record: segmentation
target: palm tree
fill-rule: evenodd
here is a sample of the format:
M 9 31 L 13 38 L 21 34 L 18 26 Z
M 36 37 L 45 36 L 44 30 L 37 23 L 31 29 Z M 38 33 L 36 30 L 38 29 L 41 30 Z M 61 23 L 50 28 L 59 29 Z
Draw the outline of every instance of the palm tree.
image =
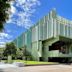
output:
M 9 18 L 9 14 L 10 10 L 9 12 L 10 5 L 10 1 L 14 1 L 12 0 L 0 0 L 0 30 L 1 32 L 4 28 L 4 25 Z

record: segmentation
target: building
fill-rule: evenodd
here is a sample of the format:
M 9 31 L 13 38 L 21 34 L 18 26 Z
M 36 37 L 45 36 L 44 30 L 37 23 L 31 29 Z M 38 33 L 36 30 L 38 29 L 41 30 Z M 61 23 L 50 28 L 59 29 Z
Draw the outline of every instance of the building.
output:
M 17 47 L 18 48 L 22 48 L 26 47 L 26 49 L 31 56 L 32 58 L 32 60 L 41 61 L 53 61 L 64 62 L 71 61 L 72 59 L 72 21 L 69 20 L 60 16 L 57 14 L 55 9 L 51 10 L 48 14 L 38 21 L 36 25 L 33 26 L 28 30 L 24 33 L 18 37 L 13 41 Z

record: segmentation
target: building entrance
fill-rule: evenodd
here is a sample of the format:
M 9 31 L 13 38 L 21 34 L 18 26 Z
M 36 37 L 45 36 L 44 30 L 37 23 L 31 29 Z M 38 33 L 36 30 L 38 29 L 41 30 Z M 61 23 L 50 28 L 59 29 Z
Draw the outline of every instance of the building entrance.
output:
M 49 51 L 56 50 L 60 50 L 58 51 L 64 54 L 67 54 L 69 51 L 67 47 L 67 44 L 66 43 L 62 41 L 57 41 L 59 42 L 54 43 L 50 46 L 49 47 Z

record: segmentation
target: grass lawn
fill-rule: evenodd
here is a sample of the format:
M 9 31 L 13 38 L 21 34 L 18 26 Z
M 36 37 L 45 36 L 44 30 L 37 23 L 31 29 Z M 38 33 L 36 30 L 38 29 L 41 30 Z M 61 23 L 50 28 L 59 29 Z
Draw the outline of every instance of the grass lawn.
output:
M 51 62 L 42 62 L 34 61 L 30 61 L 18 60 L 14 60 L 14 62 L 22 62 L 28 65 L 33 65 L 44 64 L 55 64 L 57 63 Z

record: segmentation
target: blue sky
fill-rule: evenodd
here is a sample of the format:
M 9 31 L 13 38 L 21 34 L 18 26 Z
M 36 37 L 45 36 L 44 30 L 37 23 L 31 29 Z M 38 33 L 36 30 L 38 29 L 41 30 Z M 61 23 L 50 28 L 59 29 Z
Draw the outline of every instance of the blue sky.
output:
M 11 11 L 12 15 L 11 13 L 10 18 L 7 22 L 5 26 L 4 32 L 2 33 L 0 33 L 0 45 L 4 44 L 5 43 L 13 40 L 22 33 L 25 32 L 26 28 L 27 29 L 34 24 L 36 24 L 36 22 L 50 11 L 51 9 L 56 8 L 57 14 L 62 16 L 68 19 L 72 20 L 72 0 L 17 0 L 13 3 L 12 1 L 11 6 Z

